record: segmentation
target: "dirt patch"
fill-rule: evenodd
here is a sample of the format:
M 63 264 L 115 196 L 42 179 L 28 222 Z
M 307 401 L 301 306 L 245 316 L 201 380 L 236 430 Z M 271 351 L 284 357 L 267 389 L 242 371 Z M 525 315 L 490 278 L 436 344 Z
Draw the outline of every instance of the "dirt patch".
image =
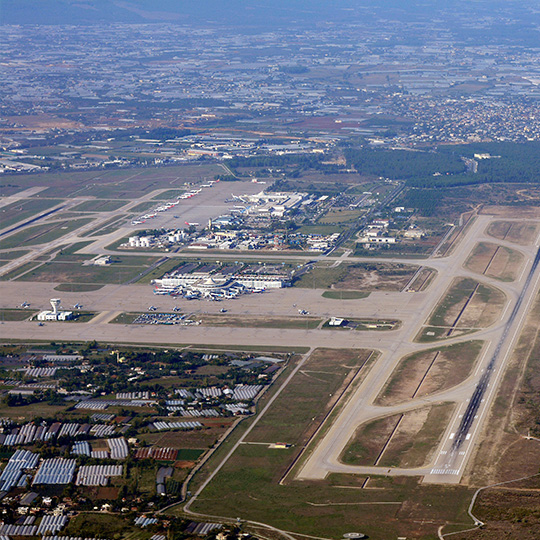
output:
M 413 282 L 409 285 L 408 290 L 411 292 L 420 292 L 425 290 L 428 288 L 437 272 L 430 268 L 423 268 L 416 276 Z
M 499 247 L 485 272 L 485 275 L 503 281 L 515 281 L 518 277 L 523 264 L 523 255 L 516 251 L 506 247 Z
M 389 263 L 358 263 L 356 264 L 341 264 L 337 266 L 318 266 L 302 276 L 294 285 L 298 287 L 341 290 L 360 291 L 373 291 L 377 290 L 400 291 L 405 287 L 419 267 L 409 265 Z
M 460 315 L 464 309 L 466 304 L 470 301 L 478 286 L 478 282 L 472 279 L 456 279 L 449 288 L 443 298 L 430 317 L 428 324 L 431 326 L 443 326 L 451 328 L 459 321 Z
M 479 494 L 474 510 L 474 514 L 487 524 L 481 529 L 466 533 L 457 534 L 451 537 L 457 540 L 489 540 L 501 538 L 516 540 L 537 540 L 540 536 L 540 492 L 527 490 L 517 491 L 510 488 L 487 489 Z
M 489 215 L 505 218 L 540 218 L 540 209 L 536 206 L 485 206 L 480 212 L 480 214 Z
M 402 414 L 393 415 L 370 422 L 358 428 L 342 456 L 342 461 L 347 464 L 360 465 L 379 465 L 383 467 L 419 467 L 428 463 L 436 448 L 454 409 L 454 404 L 445 403 L 437 405 L 424 407 Z
M 540 460 L 540 441 L 531 439 L 522 438 L 518 438 L 503 451 L 499 458 L 497 475 L 500 481 L 506 481 L 521 477 L 529 476 L 537 473 Z
M 396 427 L 402 416 L 401 414 L 397 414 L 372 421 L 359 427 L 343 453 L 341 457 L 341 461 L 346 464 L 357 465 L 374 465 L 388 439 Z
M 472 330 L 487 327 L 497 321 L 506 301 L 506 297 L 502 291 L 493 287 L 481 284 L 471 278 L 457 278 L 452 284 L 429 318 L 427 324 L 431 329 L 431 334 L 426 333 L 425 327 L 420 333 L 416 340 L 427 341 L 456 336 L 455 330 Z
M 428 350 L 406 356 L 400 362 L 375 402 L 377 405 L 388 406 L 404 402 L 413 398 L 418 398 L 448 389 L 460 383 L 468 377 L 475 365 L 483 344 L 481 341 L 472 341 L 441 348 Z
M 16 123 L 20 126 L 30 128 L 39 131 L 47 131 L 51 129 L 61 129 L 80 128 L 84 125 L 78 122 L 68 119 L 46 114 L 41 114 L 39 115 L 15 116 L 5 118 L 8 122 L 12 122 Z
M 174 463 L 174 467 L 180 469 L 190 469 L 194 466 L 196 462 L 192 461 L 187 461 L 181 460 L 183 461 L 177 461 Z
M 511 242 L 522 245 L 529 245 L 533 243 L 537 235 L 538 225 L 531 222 L 520 222 L 496 221 L 489 226 L 487 230 L 487 234 L 495 238 Z
M 410 280 L 417 268 L 399 264 L 378 264 L 376 265 L 351 265 L 347 268 L 348 272 L 339 282 L 335 283 L 333 288 L 337 289 L 352 290 L 402 290 Z
M 499 319 L 502 309 L 506 302 L 506 297 L 503 292 L 493 287 L 483 285 L 479 285 L 460 317 L 455 328 L 486 328 L 493 324 Z
M 470 257 L 466 261 L 465 266 L 474 272 L 503 281 L 514 281 L 518 276 L 523 264 L 523 255 L 517 251 L 509 248 L 486 242 L 480 242 L 474 249 Z
M 119 488 L 115 487 L 101 487 L 96 489 L 95 493 L 95 497 L 98 499 L 115 500 L 118 496 Z
M 454 404 L 447 403 L 430 407 L 426 407 L 406 413 L 403 418 L 386 449 L 379 463 L 381 466 L 398 467 L 419 467 L 428 464 L 435 451 L 455 408 Z

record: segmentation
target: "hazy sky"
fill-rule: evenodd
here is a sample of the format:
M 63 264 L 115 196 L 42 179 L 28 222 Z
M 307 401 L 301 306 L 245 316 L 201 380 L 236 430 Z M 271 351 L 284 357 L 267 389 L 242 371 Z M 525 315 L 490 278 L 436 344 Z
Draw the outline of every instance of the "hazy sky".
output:
M 140 23 L 145 22 L 177 22 L 181 24 L 203 24 L 214 23 L 257 25 L 312 24 L 328 21 L 335 22 L 366 19 L 375 10 L 378 16 L 401 19 L 434 17 L 443 15 L 451 17 L 453 13 L 476 13 L 489 17 L 494 9 L 508 18 L 522 18 L 529 7 L 539 4 L 536 0 L 343 0 L 123 0 L 0 0 L 0 24 L 87 24 L 109 22 Z

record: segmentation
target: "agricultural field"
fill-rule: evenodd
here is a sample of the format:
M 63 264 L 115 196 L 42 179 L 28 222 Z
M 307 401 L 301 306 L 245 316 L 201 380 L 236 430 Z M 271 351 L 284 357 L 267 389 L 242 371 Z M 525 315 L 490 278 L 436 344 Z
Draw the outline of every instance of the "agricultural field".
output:
M 272 383 L 272 376 L 264 374 L 272 362 L 260 360 L 239 371 L 232 362 L 254 358 L 248 353 L 216 353 L 124 347 L 118 349 L 94 342 L 65 345 L 52 342 L 42 346 L 6 345 L 1 346 L 2 370 L 0 412 L 4 426 L 9 426 L 9 441 L 3 431 L 0 458 L 3 468 L 16 449 L 27 450 L 37 458 L 60 458 L 69 456 L 80 474 L 84 465 L 121 465 L 121 471 L 108 482 L 84 484 L 71 472 L 65 482 L 34 484 L 32 488 L 40 497 L 51 496 L 68 501 L 71 511 L 65 530 L 66 534 L 88 534 L 88 525 L 92 522 L 92 532 L 108 538 L 129 538 L 147 540 L 157 532 L 164 532 L 168 525 L 162 522 L 146 530 L 133 527 L 134 518 L 151 509 L 152 513 L 180 499 L 182 484 L 190 472 L 210 449 L 218 446 L 230 430 L 242 420 L 252 418 L 256 401 Z M 163 466 L 171 466 L 171 476 L 164 481 L 167 497 L 156 497 L 159 472 Z M 104 409 L 71 398 L 83 389 L 92 388 L 93 392 L 84 391 L 91 402 L 101 400 Z M 272 372 L 276 377 L 287 363 L 288 355 L 279 355 L 272 358 L 278 365 Z M 170 401 L 177 402 L 179 387 L 185 393 L 186 409 L 170 407 Z M 227 405 L 241 402 L 244 414 L 237 416 L 228 411 Z M 110 512 L 92 514 L 94 505 L 99 507 L 108 503 Z M 131 497 L 129 516 L 121 512 L 127 496 Z M 19 497 L 24 491 L 14 486 L 7 486 L 13 497 Z M 244 395 L 232 396 L 220 390 L 234 388 Z M 51 435 L 44 442 L 41 430 L 50 430 Z M 187 522 L 177 519 L 175 526 L 186 528 Z M 121 455 L 112 455 L 114 446 L 122 448 Z M 24 392 L 25 385 L 33 385 L 34 392 Z M 214 389 L 211 397 L 204 398 L 204 391 Z M 82 441 L 77 432 L 80 428 L 86 433 Z M 206 368 L 205 374 L 198 374 L 199 368 Z M 137 371 L 136 381 L 128 378 Z M 74 451 L 80 442 L 82 452 Z M 13 438 L 23 432 L 30 435 Z
M 158 432 L 141 434 L 140 439 L 147 445 L 159 447 L 168 447 L 183 450 L 181 449 L 197 450 L 199 455 L 203 453 L 213 446 L 220 437 L 235 423 L 235 419 L 231 418 L 223 418 L 215 422 L 211 420 L 205 420 L 205 425 L 204 429 L 189 431 L 184 431 L 180 430 L 176 431 Z

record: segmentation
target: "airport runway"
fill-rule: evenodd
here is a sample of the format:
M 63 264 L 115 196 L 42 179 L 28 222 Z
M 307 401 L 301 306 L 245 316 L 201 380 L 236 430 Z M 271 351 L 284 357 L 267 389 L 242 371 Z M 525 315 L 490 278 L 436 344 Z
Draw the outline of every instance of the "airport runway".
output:
M 437 273 L 429 288 L 421 293 L 397 292 L 373 292 L 366 299 L 342 301 L 323 298 L 321 290 L 293 288 L 269 291 L 261 295 L 249 295 L 216 303 L 154 296 L 149 285 L 108 285 L 94 292 L 56 292 L 54 283 L 0 282 L 0 308 L 15 308 L 26 300 L 36 309 L 47 309 L 49 298 L 60 296 L 66 309 L 79 302 L 84 310 L 99 312 L 89 323 L 49 323 L 39 328 L 35 322 L 4 322 L 0 327 L 1 333 L 14 339 L 65 340 L 81 341 L 96 340 L 126 344 L 256 346 L 324 347 L 365 348 L 380 351 L 379 359 L 307 460 L 299 474 L 299 478 L 308 479 L 324 478 L 330 471 L 359 474 L 420 475 L 428 482 L 459 482 L 479 435 L 507 358 L 520 332 L 540 278 L 540 270 L 532 267 L 538 248 L 538 238 L 535 245 L 525 246 L 497 240 L 484 234 L 488 225 L 497 218 L 484 215 L 477 217 L 450 256 L 422 260 L 340 257 L 327 257 L 331 261 L 401 262 L 434 268 Z M 368 421 L 441 401 L 454 401 L 458 406 L 444 436 L 434 462 L 419 469 L 386 469 L 345 465 L 338 459 L 358 426 Z M 393 407 L 375 407 L 373 402 L 403 356 L 437 346 L 467 341 L 480 338 L 486 344 L 481 362 L 473 375 L 452 389 Z M 236 316 L 300 316 L 297 311 L 302 308 L 315 317 L 327 317 L 399 319 L 402 323 L 398 329 L 391 331 L 356 331 L 221 327 L 179 327 L 108 324 L 120 312 L 145 312 L 150 305 L 158 306 L 160 312 L 170 312 L 176 305 L 186 314 L 218 313 L 221 308 Z M 501 320 L 489 327 L 468 335 L 448 339 L 443 342 L 418 344 L 413 341 L 448 288 L 456 277 L 472 277 L 484 283 L 497 287 L 505 293 L 507 301 Z M 477 242 L 485 240 L 520 251 L 526 262 L 516 282 L 504 282 L 476 274 L 462 267 Z M 97 254 L 120 234 L 116 230 L 114 237 L 107 235 L 86 248 L 87 252 Z M 472 410 L 468 404 L 482 382 L 481 398 Z M 495 355 L 497 360 L 491 364 L 489 380 L 483 385 L 482 377 Z M 215 212 L 217 207 L 209 203 L 203 212 Z M 253 259 L 266 258 L 259 254 L 252 254 Z M 65 236 L 57 241 L 58 246 L 67 240 Z M 69 238 L 72 242 L 78 238 L 74 232 Z M 127 226 L 121 233 L 134 232 Z M 275 255 L 284 261 L 284 253 Z M 456 433 L 460 444 L 456 446 Z
M 298 475 L 299 479 L 321 479 L 331 472 L 344 472 L 358 474 L 408 475 L 424 476 L 424 482 L 451 483 L 459 482 L 479 436 L 497 388 L 506 360 L 510 354 L 522 329 L 524 321 L 539 285 L 540 273 L 537 265 L 538 237 L 535 244 L 526 248 L 512 245 L 527 256 L 526 267 L 518 280 L 510 285 L 498 281 L 497 286 L 507 294 L 507 306 L 503 313 L 503 319 L 489 329 L 469 335 L 468 339 L 484 339 L 487 349 L 472 379 L 467 380 L 448 391 L 393 407 L 374 407 L 373 402 L 402 357 L 413 350 L 421 350 L 421 346 L 412 343 L 420 328 L 454 278 L 466 274 L 463 265 L 476 243 L 483 240 L 498 243 L 495 239 L 485 236 L 485 231 L 491 219 L 487 216 L 479 216 L 457 248 L 457 252 L 445 259 L 448 264 L 438 267 L 438 276 L 429 289 L 430 293 L 416 317 L 406 321 L 401 333 L 402 342 L 387 346 L 377 364 L 345 406 L 324 437 L 313 450 Z M 359 426 L 374 419 L 424 406 L 428 402 L 454 401 L 458 409 L 445 433 L 433 463 L 421 469 L 395 469 L 344 465 L 340 460 L 341 454 Z M 458 339 L 445 339 L 445 344 L 456 343 Z M 491 375 L 486 379 L 485 374 L 489 369 Z M 487 281 L 484 277 L 476 276 L 483 282 Z M 457 434 L 459 445 L 454 443 Z

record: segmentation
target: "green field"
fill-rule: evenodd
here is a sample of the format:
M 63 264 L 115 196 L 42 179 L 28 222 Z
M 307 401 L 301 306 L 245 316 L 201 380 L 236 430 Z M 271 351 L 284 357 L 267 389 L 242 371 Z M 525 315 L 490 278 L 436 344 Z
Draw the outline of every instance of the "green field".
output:
M 86 254 L 77 254 L 78 251 L 92 243 L 93 242 L 77 242 L 73 244 L 61 246 L 60 248 L 56 248 L 56 252 L 53 261 L 58 262 L 63 262 L 67 263 L 70 262 L 83 264 L 82 263 L 95 257 L 94 255 Z M 54 253 L 55 249 L 48 255 L 38 257 L 34 260 L 39 260 L 45 262 L 50 262 L 50 254 Z
M 9 261 L 14 260 L 30 252 L 27 250 L 12 250 L 14 251 L 10 251 L 0 252 L 0 260 Z
M 177 460 L 181 460 L 194 461 L 198 459 L 206 450 L 200 449 L 185 448 L 178 450 Z
M 109 322 L 109 324 L 132 324 L 135 320 L 142 313 L 121 313 Z
M 111 212 L 119 209 L 126 204 L 126 200 L 117 200 L 97 199 L 86 201 L 72 208 L 72 211 L 77 212 Z
M 353 300 L 366 298 L 371 294 L 368 292 L 355 291 L 339 290 L 331 290 L 329 291 L 325 291 L 322 295 L 324 298 L 342 300 Z
M 5 228 L 30 218 L 51 208 L 61 203 L 62 199 L 24 199 L 20 201 L 6 205 L 0 211 L 0 228 Z
M 39 262 L 28 262 L 1 276 L 0 275 L 0 280 L 5 281 L 12 279 L 34 268 L 38 267 L 43 263 Z
M 69 233 L 74 231 L 92 221 L 91 219 L 80 219 L 76 220 L 69 220 L 50 223 L 30 227 L 21 231 L 15 233 L 5 238 L 0 241 L 0 249 L 11 249 L 15 247 L 37 245 L 47 243 L 57 239 Z
M 157 206 L 157 202 L 147 201 L 146 202 L 142 202 L 129 209 L 130 212 L 141 213 L 145 212 L 149 210 L 155 206 Z
M 186 190 L 184 189 L 171 189 L 163 192 L 153 197 L 152 200 L 159 201 L 164 201 L 174 199 L 186 192 Z
M 365 212 L 358 210 L 331 210 L 318 220 L 318 223 L 323 224 L 338 224 L 351 222 L 358 221 L 359 219 Z
M 347 321 L 357 326 L 330 326 L 330 318 L 322 325 L 322 329 L 336 330 L 349 331 L 353 330 L 360 331 L 380 331 L 393 330 L 400 326 L 401 322 L 397 320 L 385 319 L 362 319 L 348 318 Z
M 277 442 L 282 441 L 298 445 L 304 444 L 313 433 L 315 427 L 321 422 L 329 408 L 330 397 L 339 392 L 344 382 L 353 376 L 368 358 L 371 352 L 366 350 L 317 349 L 311 356 L 267 412 L 250 434 L 247 440 L 257 442 Z M 322 395 L 326 397 L 321 400 Z
M 28 319 L 37 313 L 37 310 L 27 309 L 0 309 L 0 321 L 22 321 Z
M 179 265 L 178 260 L 176 258 L 167 260 L 151 271 L 140 278 L 136 283 L 143 284 L 149 284 L 152 280 L 160 278 L 166 273 L 171 271 Z
M 269 316 L 253 317 L 241 317 L 226 315 L 220 315 L 203 314 L 191 316 L 190 319 L 200 321 L 203 326 L 221 326 L 234 327 L 265 328 L 296 329 L 315 329 L 324 321 L 320 318 L 306 317 L 273 317 Z
M 94 318 L 96 314 L 95 312 L 83 311 L 74 311 L 73 314 L 74 314 L 74 318 L 65 322 L 72 323 L 84 323 L 88 322 Z
M 157 260 L 152 257 L 137 256 L 129 257 L 114 257 L 114 263 L 108 266 L 82 265 L 88 257 L 72 255 L 69 261 L 65 261 L 57 257 L 51 262 L 46 263 L 20 278 L 24 281 L 59 282 L 66 284 L 120 284 L 135 278 L 153 264 Z
M 57 286 L 53 289 L 62 292 L 90 292 L 95 291 L 100 289 L 105 285 L 91 284 L 69 283 L 62 283 Z
M 42 416 L 44 412 L 44 407 L 43 403 L 38 402 L 27 405 L 25 405 L 14 407 L 10 407 L 3 402 L 0 402 L 0 416 L 14 419 L 18 422 L 23 421 L 30 421 Z M 71 405 L 51 405 L 47 404 L 46 409 L 46 413 L 51 417 L 67 409 Z
M 81 513 L 69 521 L 68 525 L 63 532 L 68 536 L 81 537 L 86 537 L 90 534 L 99 538 L 127 538 L 127 534 L 131 538 L 142 538 L 137 533 L 138 529 L 132 524 L 118 516 L 100 513 Z

